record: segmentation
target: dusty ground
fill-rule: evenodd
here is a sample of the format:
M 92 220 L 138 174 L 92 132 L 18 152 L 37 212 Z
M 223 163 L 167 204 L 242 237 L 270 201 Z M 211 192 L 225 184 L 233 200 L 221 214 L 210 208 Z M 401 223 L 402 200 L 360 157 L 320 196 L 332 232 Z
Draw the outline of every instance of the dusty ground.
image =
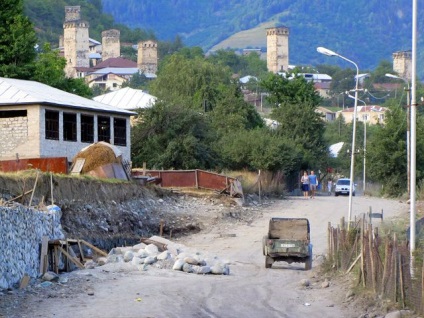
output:
M 368 299 L 351 296 L 352 282 L 350 276 L 336 277 L 326 276 L 318 269 L 327 248 L 327 222 L 337 225 L 342 216 L 347 217 L 348 197 L 320 196 L 312 200 L 299 197 L 291 197 L 284 200 L 269 201 L 263 205 L 253 202 L 251 207 L 242 209 L 216 202 L 206 204 L 205 200 L 197 198 L 198 202 L 190 212 L 184 209 L 184 215 L 199 224 L 199 232 L 172 240 L 198 252 L 226 259 L 230 265 L 230 275 L 222 276 L 189 274 L 151 265 L 146 271 L 139 271 L 127 264 L 109 264 L 89 270 L 82 270 L 62 275 L 67 282 L 44 288 L 36 281 L 25 291 L 4 291 L 0 297 L 0 316 L 9 317 L 171 317 L 283 317 L 291 318 L 302 317 L 318 318 L 327 317 L 383 317 L 384 313 L 379 305 L 380 301 L 375 297 Z M 314 252 L 314 267 L 312 271 L 303 271 L 304 264 L 275 263 L 272 269 L 265 269 L 261 241 L 267 230 L 269 217 L 307 217 L 311 224 L 311 236 Z M 385 223 L 389 225 L 393 217 L 407 218 L 408 204 L 399 201 L 357 196 L 353 202 L 353 216 L 359 216 L 372 206 L 374 210 L 384 209 Z M 311 285 L 306 287 L 301 284 L 302 279 L 308 279 Z M 323 287 L 327 280 L 330 286 Z

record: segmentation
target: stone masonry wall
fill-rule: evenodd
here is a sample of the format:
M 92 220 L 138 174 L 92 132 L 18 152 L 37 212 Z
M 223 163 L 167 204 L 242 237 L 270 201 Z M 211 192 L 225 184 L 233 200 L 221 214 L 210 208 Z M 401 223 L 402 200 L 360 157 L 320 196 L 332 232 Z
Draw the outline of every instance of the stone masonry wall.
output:
M 63 239 L 64 235 L 62 229 L 60 220 L 61 216 L 61 212 L 59 208 L 55 206 L 50 206 L 51 208 L 46 211 L 40 211 L 17 205 L 13 207 L 0 207 L 0 289 L 10 288 L 20 282 L 25 273 L 34 278 L 39 275 L 41 242 L 43 236 L 47 236 L 51 239 Z
M 28 122 L 27 117 L 14 117 L 10 118 L 0 118 L 0 136 L 10 136 L 13 138 L 0 138 L 0 158 L 5 156 L 12 151 L 19 145 L 27 140 L 28 136 Z

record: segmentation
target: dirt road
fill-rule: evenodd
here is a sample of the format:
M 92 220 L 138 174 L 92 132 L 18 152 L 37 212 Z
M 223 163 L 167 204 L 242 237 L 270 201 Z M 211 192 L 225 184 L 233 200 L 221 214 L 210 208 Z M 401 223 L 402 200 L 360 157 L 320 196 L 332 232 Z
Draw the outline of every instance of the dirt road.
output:
M 201 252 L 227 260 L 230 264 L 230 275 L 226 276 L 188 274 L 183 272 L 151 267 L 145 271 L 134 271 L 128 266 L 109 264 L 94 269 L 73 272 L 63 290 L 43 297 L 37 294 L 29 295 L 22 304 L 18 317 L 123 317 L 127 318 L 144 317 L 166 318 L 173 317 L 280 317 L 295 318 L 299 317 L 318 318 L 360 317 L 361 312 L 346 300 L 346 293 L 350 286 L 345 285 L 340 281 L 330 281 L 329 287 L 322 287 L 325 277 L 320 277 L 316 270 L 304 271 L 304 264 L 275 263 L 271 269 L 265 269 L 261 241 L 267 230 L 269 217 L 305 217 L 310 219 L 314 258 L 313 266 L 317 266 L 327 248 L 327 222 L 337 225 L 343 216 L 347 217 L 348 207 L 348 197 L 319 196 L 314 199 L 306 199 L 295 197 L 276 202 L 262 211 L 264 215 L 247 225 L 235 225 L 221 224 L 210 229 L 178 241 L 178 242 Z M 389 217 L 407 215 L 408 204 L 397 201 L 357 196 L 353 198 L 352 218 L 368 211 L 370 205 L 374 211 L 384 209 L 384 222 L 390 222 Z M 69 291 L 70 286 L 74 286 L 79 278 L 79 290 Z M 309 287 L 302 286 L 301 279 L 308 279 L 311 283 Z

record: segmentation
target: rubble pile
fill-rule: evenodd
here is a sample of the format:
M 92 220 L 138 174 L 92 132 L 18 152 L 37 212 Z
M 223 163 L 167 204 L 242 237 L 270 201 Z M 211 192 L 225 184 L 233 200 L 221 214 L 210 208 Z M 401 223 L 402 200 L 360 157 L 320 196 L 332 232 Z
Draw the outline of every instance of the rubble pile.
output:
M 148 270 L 149 266 L 155 266 L 156 268 L 169 269 L 186 272 L 187 273 L 225 275 L 229 275 L 230 271 L 229 266 L 229 262 L 222 260 L 216 256 L 211 257 L 197 251 L 192 251 L 183 245 L 174 243 L 161 237 L 153 236 L 149 241 L 154 243 L 147 244 L 141 243 L 133 246 L 112 248 L 107 257 L 100 257 L 95 260 L 87 262 L 85 265 L 86 268 L 93 268 L 97 266 L 101 266 L 112 263 L 121 264 L 131 264 L 137 270 L 143 271 Z

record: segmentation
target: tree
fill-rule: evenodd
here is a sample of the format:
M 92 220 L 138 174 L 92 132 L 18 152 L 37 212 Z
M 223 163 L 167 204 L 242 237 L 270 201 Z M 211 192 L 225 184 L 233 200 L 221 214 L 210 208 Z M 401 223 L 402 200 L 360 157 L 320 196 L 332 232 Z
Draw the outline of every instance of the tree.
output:
M 237 170 L 246 169 L 254 171 L 259 169 L 270 171 L 282 171 L 288 174 L 299 169 L 301 161 L 301 154 L 296 148 L 294 142 L 278 135 L 267 128 L 259 128 L 251 130 L 236 130 L 230 134 L 224 135 L 218 143 L 223 163 L 226 168 Z
M 65 74 L 64 69 L 66 65 L 66 60 L 59 55 L 59 51 L 55 50 L 51 50 L 50 44 L 46 43 L 43 48 L 41 53 L 39 53 L 35 62 L 34 74 L 31 80 L 33 80 L 46 84 L 50 86 L 56 87 L 61 85 L 65 78 Z
M 209 127 L 204 115 L 196 111 L 176 105 L 158 102 L 151 108 L 145 110 L 136 126 L 133 127 L 132 134 L 132 157 L 135 166 L 141 166 L 145 161 L 149 167 L 161 169 L 209 169 L 214 168 L 217 164 L 217 157 L 211 148 L 213 138 L 212 131 Z
M 199 110 L 213 109 L 219 96 L 220 91 L 220 87 L 225 87 L 231 83 L 231 74 L 228 68 L 213 64 L 207 61 L 202 57 L 196 57 L 191 60 L 177 53 L 168 58 L 158 73 L 157 79 L 151 83 L 150 88 L 152 94 L 162 100 L 186 107 Z
M 123 88 L 126 87 L 130 87 L 134 89 L 142 89 L 146 90 L 148 86 L 148 81 L 149 81 L 146 76 L 142 73 L 139 72 L 132 75 L 129 81 L 124 82 L 122 86 Z
M 236 131 L 240 130 L 244 132 L 248 130 L 264 126 L 263 125 L 263 120 L 252 105 L 244 101 L 240 89 L 235 82 L 222 89 L 222 94 L 218 99 L 215 106 L 212 111 L 208 113 L 208 117 L 214 130 L 217 134 L 219 138 L 227 134 L 231 135 Z
M 400 106 L 393 106 L 390 111 L 386 116 L 385 124 L 369 138 L 367 150 L 367 157 L 369 164 L 368 175 L 371 180 L 378 180 L 384 184 L 383 192 L 391 195 L 404 192 L 407 188 L 406 182 L 407 178 L 406 159 L 406 129 L 405 114 Z
M 271 115 L 279 124 L 277 131 L 279 135 L 294 141 L 298 150 L 303 156 L 303 161 L 302 168 L 318 167 L 328 156 L 327 146 L 323 137 L 324 131 L 324 122 L 320 113 L 315 112 L 321 100 L 312 83 L 306 81 L 303 77 L 289 74 L 289 79 L 276 74 L 270 74 L 267 80 L 260 84 L 269 92 L 268 100 L 274 107 Z
M 23 15 L 23 0 L 3 0 L 0 12 L 0 76 L 5 77 L 28 79 L 31 77 L 33 70 L 33 64 L 36 54 L 35 47 L 37 40 L 33 25 L 27 17 Z

